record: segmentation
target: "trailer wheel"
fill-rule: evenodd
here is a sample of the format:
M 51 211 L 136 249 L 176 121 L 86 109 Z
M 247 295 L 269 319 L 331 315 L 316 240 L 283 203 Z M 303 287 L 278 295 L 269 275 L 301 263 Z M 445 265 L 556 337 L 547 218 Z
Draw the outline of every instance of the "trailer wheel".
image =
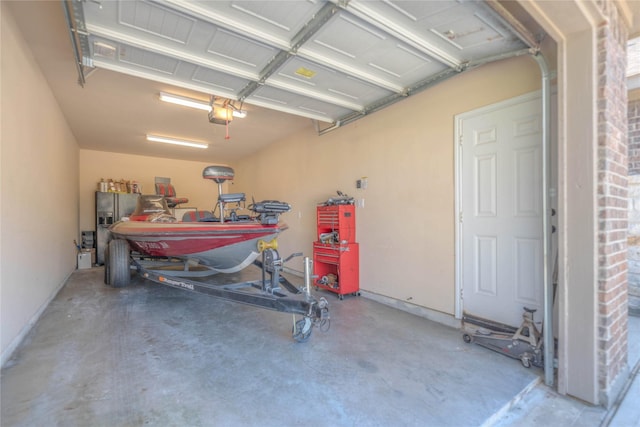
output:
M 300 343 L 304 343 L 310 338 L 312 331 L 312 322 L 309 317 L 305 317 L 297 321 L 294 326 L 293 331 L 293 336 L 294 340 Z
M 107 246 L 104 250 L 104 283 L 108 285 L 110 284 L 110 277 L 109 258 L 109 254 L 108 243 Z
M 116 239 L 110 242 L 107 249 L 108 255 L 104 268 L 109 270 L 105 272 L 105 277 L 108 281 L 108 285 L 118 288 L 129 286 L 131 278 L 129 259 L 129 247 L 126 240 Z

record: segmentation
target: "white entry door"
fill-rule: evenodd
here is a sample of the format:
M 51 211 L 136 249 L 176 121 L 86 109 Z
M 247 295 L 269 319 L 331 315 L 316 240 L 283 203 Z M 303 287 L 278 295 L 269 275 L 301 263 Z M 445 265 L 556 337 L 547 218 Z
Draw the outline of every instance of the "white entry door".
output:
M 539 95 L 528 95 L 456 116 L 458 149 L 457 181 L 458 195 L 458 271 L 459 305 L 466 314 L 518 327 L 522 320 L 523 307 L 537 309 L 536 320 L 542 320 L 543 294 L 542 162 L 542 132 L 541 101 Z

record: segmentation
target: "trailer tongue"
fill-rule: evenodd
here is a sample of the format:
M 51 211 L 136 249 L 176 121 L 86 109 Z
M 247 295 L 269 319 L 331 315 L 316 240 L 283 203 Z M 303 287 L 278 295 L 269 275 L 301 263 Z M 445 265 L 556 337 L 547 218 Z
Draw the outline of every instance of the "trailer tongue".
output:
M 255 265 L 261 268 L 262 277 L 258 280 L 220 284 L 214 284 L 195 279 L 211 275 L 211 271 L 205 266 L 192 264 L 188 261 L 168 258 L 151 258 L 130 252 L 127 242 L 121 239 L 111 240 L 107 249 L 107 261 L 105 265 L 105 282 L 112 286 L 121 287 L 115 284 L 122 274 L 130 274 L 130 269 L 135 269 L 141 277 L 166 286 L 212 296 L 221 299 L 241 303 L 279 312 L 291 313 L 293 319 L 292 338 L 298 342 L 306 342 L 310 337 L 314 326 L 324 331 L 328 330 L 330 321 L 328 302 L 324 297 L 316 298 L 311 293 L 311 262 L 308 256 L 304 258 L 305 286 L 298 288 L 281 275 L 284 262 L 279 256 L 277 250 L 269 247 L 263 250 L 261 260 L 254 261 Z

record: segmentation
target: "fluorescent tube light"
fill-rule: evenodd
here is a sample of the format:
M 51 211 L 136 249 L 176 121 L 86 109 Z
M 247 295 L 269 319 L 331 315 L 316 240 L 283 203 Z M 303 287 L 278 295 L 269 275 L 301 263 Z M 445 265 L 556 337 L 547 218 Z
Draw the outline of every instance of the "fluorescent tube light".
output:
M 156 135 L 148 134 L 147 133 L 146 138 L 149 141 L 185 146 L 204 149 L 208 148 L 208 144 L 206 144 L 194 141 L 184 140 L 166 137 Z
M 171 94 L 164 92 L 160 92 L 160 100 L 162 101 L 197 109 L 203 110 L 208 112 L 212 112 L 212 107 L 209 102 L 204 101 L 182 96 Z M 233 116 L 239 118 L 244 118 L 248 115 L 246 110 L 238 110 L 233 107 L 229 108 L 233 111 Z
M 170 94 L 164 92 L 160 92 L 160 100 L 166 102 L 172 103 L 202 110 L 209 112 L 212 108 L 208 102 L 198 100 L 186 97 Z

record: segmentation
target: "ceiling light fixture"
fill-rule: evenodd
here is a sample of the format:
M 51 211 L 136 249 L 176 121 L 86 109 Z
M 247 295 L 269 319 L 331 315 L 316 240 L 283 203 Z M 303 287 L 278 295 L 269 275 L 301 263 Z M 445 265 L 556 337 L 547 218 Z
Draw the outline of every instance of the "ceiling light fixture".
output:
M 246 110 L 242 109 L 243 103 L 241 102 L 238 108 L 233 100 L 214 96 L 211 96 L 208 103 L 199 100 L 178 95 L 175 95 L 164 92 L 160 92 L 160 100 L 166 102 L 203 110 L 208 112 L 208 118 L 210 123 L 224 125 L 226 129 L 225 139 L 230 139 L 229 132 L 229 123 L 236 117 L 241 118 L 245 118 L 247 114 Z M 160 141 L 164 143 L 169 141 Z M 191 143 L 181 145 L 187 145 Z
M 212 105 L 212 102 L 203 101 L 196 99 L 168 93 L 164 92 L 160 92 L 160 100 L 166 102 L 211 112 L 213 108 L 218 105 Z M 231 107 L 233 117 L 244 118 L 248 115 L 246 110 L 238 109 L 231 103 L 233 102 L 227 100 L 225 107 Z
M 208 148 L 208 144 L 203 143 L 195 141 L 185 140 L 166 137 L 157 135 L 147 134 L 146 138 L 148 141 L 165 143 L 170 144 L 186 146 L 195 148 L 199 148 L 204 149 Z
M 189 107 L 202 110 L 209 112 L 212 110 L 212 107 L 208 101 L 202 101 L 191 98 L 170 94 L 164 92 L 160 92 L 160 100 L 166 102 Z

